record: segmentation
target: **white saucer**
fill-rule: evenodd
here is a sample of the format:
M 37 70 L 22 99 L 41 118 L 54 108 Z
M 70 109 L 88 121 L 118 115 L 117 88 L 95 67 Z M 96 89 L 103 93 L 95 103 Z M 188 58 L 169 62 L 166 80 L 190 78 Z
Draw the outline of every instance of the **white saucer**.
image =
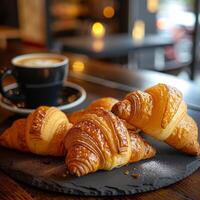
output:
M 63 88 L 64 89 L 70 88 L 70 89 L 74 91 L 74 93 L 77 92 L 78 96 L 73 102 L 67 103 L 63 103 L 58 106 L 54 106 L 63 111 L 67 111 L 81 104 L 86 98 L 86 93 L 85 89 L 78 85 L 74 83 L 70 82 L 65 82 Z M 34 109 L 31 109 L 23 107 L 19 107 L 10 101 L 3 97 L 1 93 L 0 94 L 0 107 L 1 107 L 9 111 L 19 114 L 23 114 L 23 115 L 31 113 Z M 3 88 L 6 91 L 10 90 L 15 89 L 17 88 L 17 84 L 11 84 Z M 60 97 L 64 99 L 63 94 L 62 97 Z M 65 91 L 61 92 L 64 93 L 64 92 Z

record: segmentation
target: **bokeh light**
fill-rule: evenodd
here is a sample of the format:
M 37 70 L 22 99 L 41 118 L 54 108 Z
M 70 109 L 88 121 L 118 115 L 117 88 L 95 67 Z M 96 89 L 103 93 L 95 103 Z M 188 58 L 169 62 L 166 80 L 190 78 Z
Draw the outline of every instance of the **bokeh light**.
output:
M 106 6 L 105 8 L 104 6 L 103 13 L 104 17 L 107 18 L 112 18 L 114 16 L 115 12 L 114 8 L 111 6 Z
M 92 42 L 92 48 L 95 50 L 93 51 L 99 52 L 103 50 L 104 46 L 104 41 L 101 40 L 101 39 L 97 39 Z
M 159 0 L 147 0 L 147 9 L 150 13 L 154 13 L 157 12 L 159 4 Z
M 84 71 L 85 66 L 83 62 L 78 60 L 76 61 L 74 61 L 72 65 L 72 68 L 74 72 L 80 72 Z
M 144 21 L 140 20 L 136 20 L 133 27 L 132 32 L 132 38 L 135 40 L 142 40 L 144 38 L 145 34 L 145 25 Z
M 95 37 L 100 38 L 104 36 L 105 34 L 105 28 L 103 24 L 99 22 L 95 22 L 92 26 L 91 34 Z

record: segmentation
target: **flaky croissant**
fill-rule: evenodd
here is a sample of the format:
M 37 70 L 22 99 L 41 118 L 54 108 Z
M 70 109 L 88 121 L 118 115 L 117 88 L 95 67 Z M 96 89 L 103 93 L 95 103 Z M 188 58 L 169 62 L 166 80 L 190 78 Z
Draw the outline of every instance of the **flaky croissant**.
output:
M 87 108 L 71 113 L 72 114 L 68 116 L 70 122 L 74 124 L 75 123 L 85 114 L 91 110 L 99 107 L 104 108 L 106 110 L 111 111 L 111 110 L 113 106 L 114 105 L 118 102 L 120 101 L 116 99 L 111 97 L 104 97 L 99 99 L 98 99 L 91 103 Z M 140 130 L 135 127 L 129 124 L 124 121 L 125 124 L 129 131 L 130 130 L 134 131 L 136 132 L 140 132 L 138 131 Z
M 200 151 L 200 147 L 198 141 L 198 129 L 196 124 L 192 118 L 187 114 L 187 106 L 183 99 L 181 92 L 174 88 L 164 84 L 158 84 L 144 91 L 135 91 L 127 95 L 124 99 L 113 106 L 112 111 L 115 114 L 120 118 L 126 120 L 130 124 L 142 130 L 146 133 L 150 135 L 159 140 L 164 141 L 168 144 L 177 149 L 188 154 L 195 155 L 199 155 Z
M 86 108 L 82 110 L 74 112 L 70 115 L 69 116 L 69 121 L 74 124 L 75 123 L 79 120 L 81 116 L 82 116 L 88 111 L 95 108 L 100 107 L 104 108 L 106 110 L 111 110 L 114 104 L 115 104 L 119 101 L 117 99 L 110 97 L 106 97 L 98 99 L 93 102 Z
M 5 131 L 0 137 L 0 145 L 10 148 L 16 149 L 22 151 L 31 152 L 37 154 L 43 155 L 47 155 L 60 156 L 65 155 L 65 150 L 63 142 L 65 136 L 68 130 L 72 126 L 69 122 L 65 114 L 56 108 L 52 107 L 42 106 L 38 108 L 25 119 L 20 119 L 15 121 L 12 126 Z
M 155 149 L 150 145 L 142 139 L 140 135 L 133 132 L 129 133 L 122 120 L 110 112 L 102 108 L 95 108 L 97 109 L 91 110 L 84 115 L 82 117 L 68 132 L 65 138 L 65 146 L 67 151 L 66 162 L 70 173 L 74 174 L 78 176 L 82 176 L 100 169 L 105 170 L 110 170 L 116 167 L 119 167 L 126 164 L 144 159 L 149 158 L 155 155 Z

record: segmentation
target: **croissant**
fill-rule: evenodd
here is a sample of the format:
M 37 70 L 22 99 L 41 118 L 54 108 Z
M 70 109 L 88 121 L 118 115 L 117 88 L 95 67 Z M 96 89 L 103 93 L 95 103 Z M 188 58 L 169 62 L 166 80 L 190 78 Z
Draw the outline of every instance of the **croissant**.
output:
M 26 119 L 18 119 L 20 120 L 16 120 L 11 127 L 12 128 L 8 128 L 0 137 L 0 145 L 3 146 L 19 150 L 26 152 L 30 151 L 25 140 L 25 135 Z
M 78 176 L 82 176 L 87 174 L 101 169 L 104 170 L 110 170 L 116 167 L 119 167 L 128 163 L 135 162 L 144 159 L 149 158 L 155 155 L 155 149 L 149 144 L 142 139 L 140 135 L 134 132 L 133 131 L 129 133 L 122 120 L 110 112 L 102 108 L 96 108 L 85 114 L 68 132 L 65 138 L 65 145 L 67 152 L 66 160 L 65 161 L 70 173 Z
M 117 99 L 110 97 L 106 97 L 98 99 L 93 102 L 85 109 L 78 111 L 74 112 L 70 115 L 69 116 L 69 121 L 74 124 L 75 123 L 88 111 L 97 107 L 101 107 L 105 109 L 106 110 L 111 110 L 114 104 L 115 104 L 119 101 Z
M 22 151 L 31 152 L 37 154 L 43 155 L 47 155 L 60 156 L 65 155 L 65 150 L 63 141 L 66 134 L 69 129 L 72 125 L 69 122 L 65 114 L 56 108 L 52 107 L 42 106 L 38 108 L 25 119 L 20 119 L 15 121 L 11 127 L 6 130 L 0 137 L 0 145 L 10 148 L 16 149 Z
M 168 144 L 177 149 L 188 154 L 195 155 L 199 155 L 200 151 L 198 140 L 198 130 L 197 126 L 195 122 L 187 113 L 187 106 L 183 99 L 181 92 L 175 88 L 164 84 L 158 84 L 142 92 L 138 90 L 131 93 L 127 95 L 124 99 L 113 106 L 112 111 L 115 114 L 120 118 L 127 121 L 130 124 L 140 129 L 147 134 L 148 134 L 159 140 L 164 141 Z
M 74 124 L 75 123 L 85 114 L 91 110 L 97 108 L 97 107 L 101 107 L 105 109 L 106 110 L 110 111 L 112 109 L 113 105 L 114 105 L 118 102 L 120 102 L 116 99 L 111 97 L 104 97 L 99 99 L 98 99 L 93 102 L 85 109 L 83 109 L 79 111 L 74 112 L 70 115 L 69 116 L 69 121 Z M 130 130 L 134 131 L 139 132 L 140 130 L 133 126 L 129 124 L 124 121 L 125 125 L 128 129 L 129 130 Z

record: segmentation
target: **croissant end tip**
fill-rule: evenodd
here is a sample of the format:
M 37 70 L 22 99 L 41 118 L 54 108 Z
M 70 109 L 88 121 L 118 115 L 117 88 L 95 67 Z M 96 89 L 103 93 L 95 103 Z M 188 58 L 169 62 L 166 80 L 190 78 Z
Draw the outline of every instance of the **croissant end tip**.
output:
M 82 169 L 78 166 L 69 166 L 69 168 L 68 168 L 70 173 L 78 177 L 85 175 L 86 173 L 83 172 L 83 170 L 80 170 Z
M 116 116 L 120 116 L 122 112 L 122 105 L 121 107 L 122 102 L 119 102 L 117 103 L 112 107 L 111 112 L 115 114 Z
M 76 168 L 70 170 L 72 174 L 73 174 L 79 177 L 81 176 L 81 172 Z

